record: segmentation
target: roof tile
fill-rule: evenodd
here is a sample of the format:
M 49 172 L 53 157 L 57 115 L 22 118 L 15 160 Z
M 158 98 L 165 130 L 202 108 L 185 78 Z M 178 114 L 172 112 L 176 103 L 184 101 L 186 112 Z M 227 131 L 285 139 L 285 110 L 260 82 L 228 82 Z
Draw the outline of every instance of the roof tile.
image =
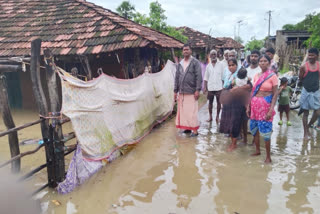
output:
M 41 47 L 52 49 L 53 54 L 57 55 L 78 54 L 97 54 L 101 52 L 113 51 L 124 48 L 144 47 L 149 44 L 152 43 L 165 48 L 170 47 L 180 48 L 183 44 L 177 40 L 166 35 L 128 20 L 109 10 L 83 0 L 33 0 L 29 1 L 23 0 L 0 0 L 0 56 L 9 56 L 30 55 L 30 49 L 31 43 L 34 39 L 41 38 L 43 42 Z

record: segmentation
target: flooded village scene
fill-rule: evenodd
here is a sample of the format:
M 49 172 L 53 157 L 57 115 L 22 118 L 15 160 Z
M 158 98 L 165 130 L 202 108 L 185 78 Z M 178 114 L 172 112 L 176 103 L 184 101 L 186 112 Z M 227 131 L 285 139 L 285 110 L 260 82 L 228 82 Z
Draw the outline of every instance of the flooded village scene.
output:
M 315 0 L 279 1 L 272 0 L 261 2 L 249 0 L 235 1 L 200 1 L 134 0 L 127 1 L 77 0 L 0 0 L 0 214 L 7 214 L 221 214 L 292 214 L 307 214 L 320 213 L 320 15 L 320 2 Z

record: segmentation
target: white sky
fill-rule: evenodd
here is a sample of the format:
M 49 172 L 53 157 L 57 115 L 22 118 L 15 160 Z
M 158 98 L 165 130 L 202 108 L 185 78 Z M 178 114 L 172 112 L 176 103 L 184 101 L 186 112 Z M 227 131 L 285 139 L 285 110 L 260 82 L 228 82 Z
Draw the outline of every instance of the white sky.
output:
M 268 16 L 267 11 L 272 10 L 271 29 L 271 35 L 275 35 L 276 31 L 281 29 L 284 24 L 294 24 L 304 19 L 305 15 L 314 12 L 320 12 L 320 0 L 267 0 L 263 1 L 255 0 L 194 0 L 158 0 L 165 12 L 168 24 L 176 27 L 183 26 L 187 26 L 207 34 L 210 34 L 214 37 L 233 37 L 236 28 L 236 35 L 238 35 L 238 21 L 242 20 L 240 28 L 240 36 L 245 42 L 254 36 L 258 39 L 264 39 L 268 32 Z M 86 0 L 116 12 L 116 8 L 121 4 L 122 0 Z M 134 5 L 137 11 L 145 14 L 149 14 L 149 5 L 152 0 L 130 0 L 130 3 Z

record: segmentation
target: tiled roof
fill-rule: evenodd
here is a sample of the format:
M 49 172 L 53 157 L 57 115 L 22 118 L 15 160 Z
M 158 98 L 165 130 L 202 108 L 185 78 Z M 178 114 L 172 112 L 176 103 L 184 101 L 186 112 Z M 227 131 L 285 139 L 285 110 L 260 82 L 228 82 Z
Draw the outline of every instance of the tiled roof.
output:
M 15 56 L 30 55 L 31 41 L 37 38 L 42 38 L 42 48 L 50 48 L 54 55 L 87 54 L 95 54 L 103 52 L 109 52 L 125 48 L 145 47 L 150 44 L 166 48 L 179 48 L 183 45 L 180 41 L 161 33 L 128 20 L 109 10 L 83 0 L 0 0 L 0 56 Z
M 188 43 L 194 48 L 206 48 L 204 47 L 212 48 L 223 44 L 222 42 L 217 39 L 214 38 L 209 35 L 203 33 L 195 30 L 191 28 L 187 27 L 183 26 L 185 27 L 180 27 L 176 29 L 183 29 L 183 36 L 184 34 L 187 38 L 188 36 Z
M 224 43 L 221 47 L 220 45 L 219 48 L 237 49 L 240 49 L 245 47 L 233 39 L 229 37 L 219 37 L 216 39 L 218 39 Z

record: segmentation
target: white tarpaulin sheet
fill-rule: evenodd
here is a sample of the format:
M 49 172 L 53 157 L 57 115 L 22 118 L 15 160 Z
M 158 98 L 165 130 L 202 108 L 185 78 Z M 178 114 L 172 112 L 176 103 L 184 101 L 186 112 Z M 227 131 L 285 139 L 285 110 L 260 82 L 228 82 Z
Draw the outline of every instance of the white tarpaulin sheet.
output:
M 77 138 L 81 146 L 83 157 L 92 160 L 99 160 L 107 158 L 115 151 L 124 145 L 136 143 L 150 131 L 154 125 L 164 120 L 172 111 L 174 103 L 174 78 L 176 67 L 173 62 L 168 61 L 165 67 L 161 72 L 152 74 L 146 73 L 134 79 L 126 80 L 117 79 L 103 74 L 96 79 L 86 82 L 75 78 L 63 71 L 59 69 L 62 86 L 62 108 L 61 112 L 70 118 Z

